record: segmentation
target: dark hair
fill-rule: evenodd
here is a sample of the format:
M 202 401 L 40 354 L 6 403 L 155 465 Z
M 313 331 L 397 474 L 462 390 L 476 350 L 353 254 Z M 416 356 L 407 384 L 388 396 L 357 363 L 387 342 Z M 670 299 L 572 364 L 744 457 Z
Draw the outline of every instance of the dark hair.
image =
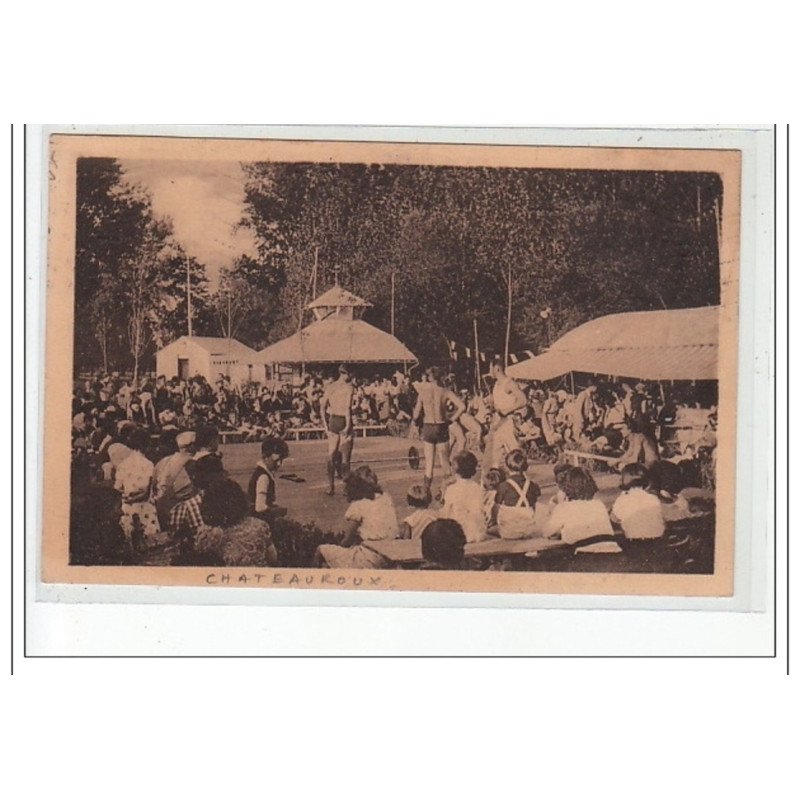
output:
M 597 492 L 597 486 L 591 475 L 583 468 L 571 466 L 563 474 L 563 485 L 560 487 L 569 500 L 591 500 Z
M 427 525 L 421 534 L 421 544 L 423 556 L 426 560 L 442 566 L 455 568 L 459 566 L 463 560 L 466 538 L 462 526 L 456 521 L 452 519 L 438 519 Z
M 511 473 L 522 473 L 526 471 L 528 467 L 528 460 L 524 453 L 521 449 L 515 449 L 507 454 L 506 459 L 506 466 Z
M 261 442 L 261 453 L 263 458 L 266 458 L 272 455 L 277 455 L 284 459 L 288 457 L 289 449 L 285 441 L 277 437 L 268 437 Z
M 685 487 L 685 478 L 679 466 L 668 461 L 658 461 L 652 465 L 648 471 L 648 476 L 651 488 L 657 492 L 666 492 L 672 495 L 676 495 Z
M 204 424 L 197 427 L 195 441 L 196 448 L 208 447 L 211 444 L 218 440 L 219 436 L 218 431 L 214 426 Z
M 428 488 L 421 485 L 414 485 L 407 491 L 406 500 L 408 505 L 415 508 L 428 508 L 432 500 L 431 492 Z
M 568 472 L 571 468 L 571 465 L 565 462 L 560 462 L 555 465 L 553 469 L 555 482 L 558 488 L 562 491 L 564 491 L 564 485 Z
M 349 475 L 345 481 L 345 495 L 348 501 L 352 502 L 363 499 L 374 500 L 378 491 L 376 485 L 354 472 Z
M 426 375 L 432 380 L 437 383 L 440 383 L 442 379 L 442 371 L 440 367 L 434 365 L 427 368 Z
M 248 515 L 248 502 L 245 494 L 239 485 L 231 479 L 224 478 L 213 482 L 207 489 L 203 497 L 201 511 L 204 523 L 213 526 L 227 527 L 237 524 Z
M 365 464 L 358 467 L 352 472 L 354 474 L 374 487 L 376 493 L 382 493 L 382 489 L 379 483 L 377 475 L 371 467 Z
M 647 484 L 647 471 L 643 464 L 637 463 L 632 463 L 625 466 L 621 473 L 621 479 L 622 483 L 625 488 L 644 488 Z
M 178 450 L 177 441 L 178 430 L 165 430 L 161 432 L 158 445 L 159 452 L 165 456 L 175 453 Z
M 464 451 L 457 454 L 453 460 L 456 473 L 460 476 L 467 479 L 472 477 L 477 473 L 478 462 L 476 457 L 472 452 Z
M 496 489 L 505 479 L 505 474 L 503 470 L 499 468 L 491 468 L 485 473 L 483 482 L 486 487 L 490 489 Z
M 150 436 L 146 430 L 138 427 L 131 431 L 127 438 L 127 446 L 134 450 L 142 452 L 150 446 Z

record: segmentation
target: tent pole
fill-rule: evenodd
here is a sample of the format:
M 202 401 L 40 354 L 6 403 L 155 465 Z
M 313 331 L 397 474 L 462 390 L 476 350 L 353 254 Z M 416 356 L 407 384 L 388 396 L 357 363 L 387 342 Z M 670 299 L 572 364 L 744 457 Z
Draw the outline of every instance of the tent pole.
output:
M 511 268 L 509 265 L 508 275 L 507 318 L 505 342 L 504 361 L 504 368 L 508 369 L 511 327 L 512 311 L 512 273 Z
M 574 397 L 575 393 L 574 378 L 574 374 L 571 370 L 569 374 L 570 375 L 570 379 L 571 393 Z

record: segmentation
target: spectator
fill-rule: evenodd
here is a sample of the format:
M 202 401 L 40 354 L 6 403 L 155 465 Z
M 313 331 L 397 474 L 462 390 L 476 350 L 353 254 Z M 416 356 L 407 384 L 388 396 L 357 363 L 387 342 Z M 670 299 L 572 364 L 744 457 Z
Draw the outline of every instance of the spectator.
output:
M 432 569 L 456 570 L 463 568 L 464 553 L 467 540 L 464 531 L 457 521 L 450 519 L 438 519 L 427 526 L 421 536 L 422 554 L 426 562 L 425 568 Z
M 607 510 L 601 501 L 595 498 L 597 487 L 593 479 L 584 469 L 577 467 L 568 467 L 557 475 L 564 497 L 556 494 L 551 502 L 551 511 L 543 529 L 544 535 L 553 539 L 559 539 L 566 543 L 577 545 L 576 552 L 594 552 L 617 553 L 622 551 L 616 542 Z
M 462 452 L 455 457 L 453 466 L 456 474 L 455 481 L 444 491 L 443 506 L 439 517 L 456 520 L 461 526 L 468 542 L 476 542 L 486 538 L 486 523 L 483 511 L 484 491 L 473 479 L 477 471 L 477 459 L 472 452 Z
M 288 457 L 289 451 L 287 444 L 282 440 L 272 436 L 261 443 L 261 458 L 250 478 L 247 496 L 251 515 L 267 521 L 271 521 L 280 516 L 285 516 L 286 509 L 276 505 L 276 475 L 280 468 L 284 459 Z
M 121 525 L 127 539 L 135 548 L 144 543 L 156 543 L 159 537 L 160 529 L 156 509 L 150 499 L 154 467 L 151 461 L 145 457 L 143 452 L 149 443 L 149 437 L 146 431 L 138 429 L 131 432 L 127 443 L 132 452 L 125 458 L 116 471 L 114 488 L 122 494 L 122 508 Z
M 232 480 L 224 478 L 215 482 L 206 490 L 203 502 L 203 524 L 198 531 L 194 543 L 195 559 L 205 564 L 224 566 L 276 566 L 279 560 L 271 536 L 269 526 L 264 520 L 248 515 L 248 501 L 242 489 Z
M 407 503 L 413 510 L 401 523 L 398 538 L 405 539 L 418 539 L 429 524 L 437 519 L 437 515 L 429 508 L 432 501 L 431 493 L 425 486 L 415 485 L 409 488 L 406 499 Z
M 622 470 L 621 479 L 622 492 L 615 501 L 611 511 L 611 520 L 619 523 L 626 538 L 630 540 L 657 539 L 664 535 L 664 522 L 659 497 L 645 489 L 648 483 L 647 472 L 642 463 L 627 464 Z
M 345 494 L 350 504 L 345 513 L 346 529 L 340 538 L 340 544 L 320 545 L 315 556 L 315 566 L 325 566 L 335 568 L 383 568 L 387 566 L 386 560 L 376 552 L 364 546 L 361 542 L 396 538 L 398 531 L 396 512 L 390 496 L 384 493 L 374 472 L 366 465 L 355 470 L 345 481 Z
M 521 450 L 514 450 L 506 458 L 506 465 L 509 473 L 507 479 L 498 487 L 494 512 L 500 537 L 506 539 L 517 539 L 526 538 L 534 534 L 536 504 L 540 495 L 540 487 L 525 475 L 528 468 L 527 458 Z

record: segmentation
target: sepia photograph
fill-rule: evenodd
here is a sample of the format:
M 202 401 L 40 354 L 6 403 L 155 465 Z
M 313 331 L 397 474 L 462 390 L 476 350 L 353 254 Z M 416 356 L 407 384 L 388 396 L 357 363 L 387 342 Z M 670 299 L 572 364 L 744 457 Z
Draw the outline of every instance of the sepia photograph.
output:
M 42 577 L 46 582 L 304 588 L 730 596 L 733 583 L 740 153 L 734 150 L 573 147 L 55 135 L 50 137 Z

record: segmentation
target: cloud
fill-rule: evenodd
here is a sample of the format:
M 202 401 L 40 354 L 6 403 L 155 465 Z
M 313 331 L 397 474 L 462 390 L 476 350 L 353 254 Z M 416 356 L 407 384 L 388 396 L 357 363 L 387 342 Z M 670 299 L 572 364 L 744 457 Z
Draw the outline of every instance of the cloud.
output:
M 238 162 L 149 161 L 121 160 L 128 182 L 140 184 L 151 193 L 155 212 L 172 220 L 176 238 L 190 254 L 206 265 L 208 276 L 212 287 L 216 285 L 220 268 L 228 267 L 239 255 L 256 255 L 256 244 L 251 231 L 237 227 L 244 212 L 244 174 Z

